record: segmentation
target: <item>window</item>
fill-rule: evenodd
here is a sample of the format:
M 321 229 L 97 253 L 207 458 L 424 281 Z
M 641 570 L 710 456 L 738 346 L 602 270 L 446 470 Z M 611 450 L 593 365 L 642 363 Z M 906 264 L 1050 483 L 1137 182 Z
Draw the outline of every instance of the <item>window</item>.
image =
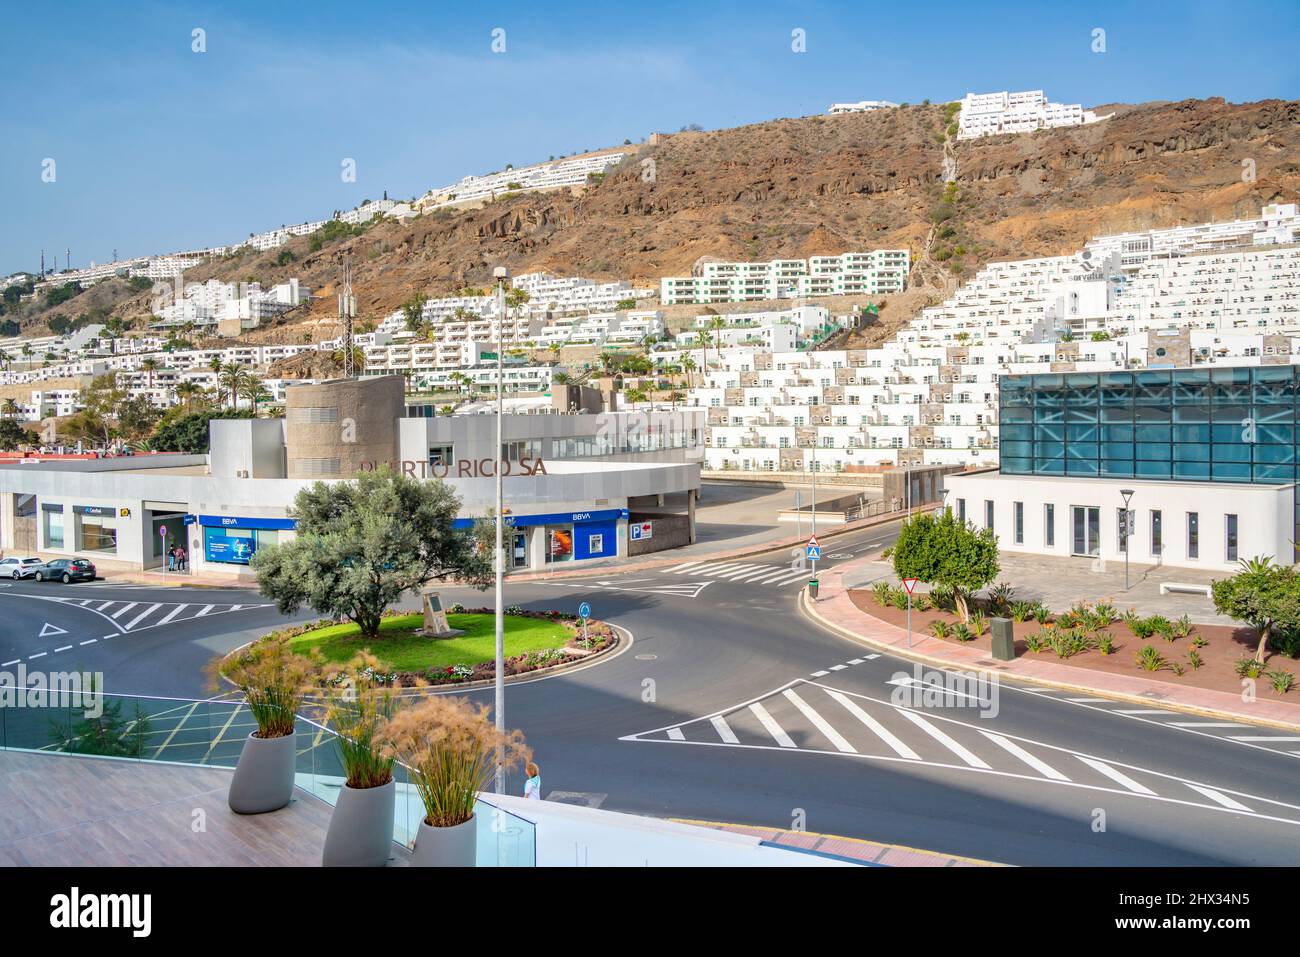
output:
M 446 444 L 447 445 L 431 446 L 428 453 L 428 462 L 430 466 L 452 466 L 454 459 L 454 445 Z
M 1225 515 L 1226 523 L 1225 535 L 1226 545 L 1226 560 L 1230 562 L 1238 561 L 1238 517 L 1235 513 Z
M 966 503 L 964 498 L 957 498 L 957 516 L 959 521 L 963 523 L 966 521 Z
M 1187 556 L 1190 560 L 1199 558 L 1199 515 L 1195 512 L 1189 512 L 1187 515 Z
M 64 549 L 64 511 L 62 505 L 53 506 L 47 505 L 42 505 L 42 520 L 45 544 L 46 549 Z
M 994 523 L 994 504 L 992 500 L 985 500 L 984 504 L 985 520 L 985 527 L 989 529 L 993 529 Z
M 506 442 L 502 444 L 502 459 L 509 462 L 518 462 L 526 458 L 536 458 L 540 456 L 541 450 L 541 441 L 535 439 Z
M 1015 544 L 1023 544 L 1024 540 L 1024 509 L 1023 502 L 1018 501 L 1014 503 L 1014 540 Z
M 1117 509 L 1117 547 L 1120 554 L 1126 554 L 1128 541 L 1132 534 L 1134 515 L 1133 510 L 1122 509 Z
M 1151 510 L 1151 555 L 1157 556 L 1162 554 L 1163 541 L 1162 540 L 1162 512 L 1159 510 Z
M 1044 506 L 1044 544 L 1048 547 L 1054 547 L 1055 539 L 1054 504 L 1049 503 Z

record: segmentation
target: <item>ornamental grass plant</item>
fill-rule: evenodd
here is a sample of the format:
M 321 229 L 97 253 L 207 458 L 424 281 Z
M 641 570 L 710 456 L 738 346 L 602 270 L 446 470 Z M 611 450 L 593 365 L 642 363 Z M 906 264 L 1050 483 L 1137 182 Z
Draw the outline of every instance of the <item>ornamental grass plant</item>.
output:
M 395 676 L 368 650 L 363 650 L 345 664 L 335 666 L 324 672 L 324 722 L 337 732 L 337 742 L 348 786 L 356 790 L 386 786 L 393 778 L 394 756 L 381 746 L 376 738 L 400 707 L 400 698 Z
M 256 738 L 286 737 L 293 734 L 297 714 L 303 699 L 320 677 L 319 657 L 302 655 L 291 650 L 289 636 L 270 635 L 256 641 L 226 659 L 218 659 L 214 664 L 213 677 L 223 676 L 239 688 L 257 724 Z
M 467 822 L 473 817 L 476 799 L 494 775 L 498 758 L 507 770 L 532 757 L 520 731 L 497 731 L 490 717 L 490 709 L 485 705 L 474 706 L 464 700 L 447 696 L 430 696 L 415 706 L 399 710 L 377 733 L 377 739 L 386 752 L 406 766 L 425 809 L 425 823 L 433 827 L 450 827 Z

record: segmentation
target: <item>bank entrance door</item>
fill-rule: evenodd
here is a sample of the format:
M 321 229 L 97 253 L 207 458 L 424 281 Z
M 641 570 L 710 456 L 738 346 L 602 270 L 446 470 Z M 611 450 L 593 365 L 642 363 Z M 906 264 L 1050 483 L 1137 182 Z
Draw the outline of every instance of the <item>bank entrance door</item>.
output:
M 1088 507 L 1072 506 L 1072 554 L 1097 557 L 1100 553 L 1100 507 Z

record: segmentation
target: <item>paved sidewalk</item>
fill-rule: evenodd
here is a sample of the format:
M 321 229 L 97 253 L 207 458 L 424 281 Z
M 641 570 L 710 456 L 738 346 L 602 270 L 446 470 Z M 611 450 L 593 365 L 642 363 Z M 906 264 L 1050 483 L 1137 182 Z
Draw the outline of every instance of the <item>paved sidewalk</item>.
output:
M 1001 867 L 1006 865 L 896 845 L 851 838 L 746 825 L 682 819 L 674 819 L 681 823 L 751 835 L 776 846 L 804 849 L 814 853 L 842 858 L 868 865 L 896 867 Z
M 1290 730 L 1300 730 L 1300 705 L 1259 699 L 1248 704 L 1236 694 L 1159 682 L 1135 676 L 1109 674 L 1040 658 L 1022 657 L 1010 662 L 994 660 L 982 649 L 956 645 L 925 634 L 913 633 L 910 649 L 905 631 L 867 614 L 853 603 L 845 583 L 857 583 L 872 563 L 855 560 L 830 569 L 820 576 L 819 600 L 810 603 L 805 590 L 800 594 L 801 609 L 809 617 L 833 631 L 874 648 L 936 666 L 999 673 L 1054 688 L 1098 694 L 1118 700 L 1149 704 L 1154 700 L 1169 709 L 1269 725 Z

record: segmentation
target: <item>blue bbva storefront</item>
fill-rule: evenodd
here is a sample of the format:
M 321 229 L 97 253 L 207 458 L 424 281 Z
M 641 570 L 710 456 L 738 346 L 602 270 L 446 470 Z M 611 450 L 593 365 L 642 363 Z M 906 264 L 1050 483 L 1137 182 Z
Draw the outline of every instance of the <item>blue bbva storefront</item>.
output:
M 291 518 L 260 518 L 199 515 L 197 523 L 201 528 L 204 560 L 209 563 L 247 565 L 259 548 L 279 543 L 280 532 L 294 529 L 296 522 Z
M 540 536 L 541 560 L 545 564 L 615 557 L 618 553 L 619 522 L 628 518 L 628 509 L 597 510 L 529 515 L 508 515 L 510 536 L 507 551 L 516 567 L 527 566 L 529 536 Z M 279 543 L 281 532 L 295 529 L 294 519 L 199 515 L 196 520 L 201 529 L 204 561 L 217 564 L 247 565 L 259 549 Z M 475 519 L 459 518 L 452 524 L 459 529 L 472 528 Z

